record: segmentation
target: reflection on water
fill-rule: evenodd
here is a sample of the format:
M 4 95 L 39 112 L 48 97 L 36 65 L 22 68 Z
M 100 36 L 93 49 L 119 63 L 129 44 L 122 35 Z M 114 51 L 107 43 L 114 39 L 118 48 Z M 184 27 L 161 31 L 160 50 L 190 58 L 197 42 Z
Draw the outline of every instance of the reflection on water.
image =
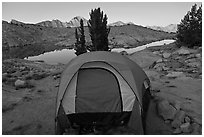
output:
M 74 49 L 69 49 L 55 50 L 56 48 L 56 46 L 52 46 L 52 45 L 47 46 L 46 44 L 42 45 L 38 45 L 32 46 L 31 45 L 24 47 L 13 48 L 8 51 L 3 51 L 3 59 L 6 58 L 22 58 L 30 60 L 42 60 L 49 64 L 59 64 L 57 63 L 67 64 L 72 58 L 76 57 Z M 148 47 L 155 46 L 157 46 L 171 43 L 175 41 L 176 40 L 161 40 L 163 41 L 152 42 L 152 43 L 141 46 L 134 48 L 127 49 L 121 48 L 115 48 L 110 51 L 117 52 L 125 51 L 130 54 L 144 49 Z
M 64 49 L 59 51 L 54 50 L 56 51 L 54 51 L 45 53 L 38 56 L 34 56 L 26 58 L 26 59 L 31 60 L 42 60 L 49 64 L 55 64 L 60 63 L 67 64 L 72 58 L 76 57 L 75 50 L 73 49 Z
M 19 58 L 21 59 L 31 56 L 36 56 L 42 54 L 46 52 L 53 51 L 57 49 L 62 49 L 62 47 L 59 47 L 49 43 L 45 43 L 43 44 L 27 45 L 26 46 L 14 47 L 7 49 L 3 49 L 2 56 L 3 59 L 15 58 Z
M 26 59 L 31 60 L 42 60 L 49 64 L 55 64 L 59 63 L 66 64 L 72 59 L 75 57 L 76 57 L 75 50 L 73 49 L 64 49 L 60 51 L 58 51 L 48 52 L 40 55 L 38 56 L 29 57 Z M 134 48 L 129 49 L 119 48 L 112 49 L 111 51 L 116 52 L 126 51 L 126 52 L 130 54 L 134 52 L 142 50 L 148 47 L 157 46 L 167 44 L 169 44 L 175 41 L 176 40 L 161 40 L 163 41 L 152 42 L 152 43 L 141 46 Z
M 154 46 L 160 46 L 161 45 L 173 43 L 175 40 L 163 40 L 161 41 L 153 42 L 145 45 L 134 48 L 129 49 L 119 48 L 112 49 L 112 50 L 110 51 L 117 52 L 125 51 L 129 54 L 139 51 L 140 51 L 146 48 Z

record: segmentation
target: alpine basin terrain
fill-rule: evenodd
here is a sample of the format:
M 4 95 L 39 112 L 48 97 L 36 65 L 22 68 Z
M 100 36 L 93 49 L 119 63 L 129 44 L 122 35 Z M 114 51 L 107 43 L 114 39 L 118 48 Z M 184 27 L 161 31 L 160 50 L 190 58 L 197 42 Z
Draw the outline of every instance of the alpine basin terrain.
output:
M 2 21 L 2 44 L 3 48 L 23 46 L 27 45 L 31 45 L 35 46 L 36 43 L 48 43 L 47 46 L 53 45 L 60 46 L 67 46 L 72 47 L 75 42 L 75 36 L 74 38 L 75 28 L 73 27 L 78 27 L 80 19 L 84 19 L 85 29 L 85 34 L 87 45 L 91 42 L 88 30 L 87 24 L 87 20 L 82 17 L 76 16 L 71 21 L 67 22 L 62 22 L 58 20 L 48 21 L 42 22 L 35 24 L 27 24 L 19 21 L 13 20 L 9 23 L 5 21 Z M 116 46 L 121 46 L 128 45 L 132 47 L 135 47 L 144 43 L 166 39 L 174 38 L 175 34 L 168 33 L 160 31 L 153 30 L 142 26 L 135 25 L 129 22 L 128 24 L 120 26 L 110 26 L 111 30 L 109 36 L 109 41 L 111 45 Z
M 146 133 L 151 135 L 155 134 L 159 135 L 164 134 L 190 134 L 194 135 L 198 134 L 202 134 L 202 64 L 202 54 L 201 49 L 192 50 L 182 47 L 180 48 L 176 47 L 175 43 L 172 44 L 148 48 L 142 51 L 124 55 L 126 56 L 138 64 L 145 72 L 150 79 L 151 83 L 151 90 L 153 98 L 150 104 L 148 112 Z M 61 75 L 66 66 L 62 64 L 54 65 L 45 64 L 44 62 L 32 61 L 20 59 L 6 59 L 2 61 L 2 134 L 22 134 L 33 135 L 54 134 L 55 103 Z M 110 134 L 129 134 L 122 129 L 117 129 Z
M 151 80 L 153 98 L 149 107 L 146 134 L 202 134 L 202 86 L 202 48 L 197 49 L 179 48 L 173 42 L 172 44 L 149 48 L 139 52 L 124 55 L 137 63 L 145 72 Z M 3 59 L 2 64 L 2 134 L 54 134 L 54 115 L 55 101 L 60 81 L 61 74 L 66 66 L 62 64 L 50 65 L 43 62 L 20 59 L 12 58 L 14 59 Z M 39 52 L 39 50 L 54 49 L 57 47 L 68 47 L 72 48 L 75 41 L 74 33 L 75 27 L 63 27 L 59 20 L 54 23 L 55 27 L 51 26 L 42 26 L 38 24 L 28 24 L 13 20 L 10 23 L 3 21 L 2 32 L 3 48 L 19 47 L 19 51 L 12 54 L 17 54 L 25 52 L 21 46 L 28 47 L 31 52 Z M 176 34 L 153 30 L 145 27 L 136 25 L 130 23 L 123 25 L 118 25 L 111 26 L 111 30 L 109 36 L 109 45 L 116 47 L 136 47 L 143 44 L 164 39 L 170 39 L 175 37 Z M 85 33 L 87 44 L 91 43 L 87 27 L 85 27 Z M 123 130 L 112 131 L 112 134 L 127 134 L 122 132 Z M 3 54 L 7 53 L 3 49 Z

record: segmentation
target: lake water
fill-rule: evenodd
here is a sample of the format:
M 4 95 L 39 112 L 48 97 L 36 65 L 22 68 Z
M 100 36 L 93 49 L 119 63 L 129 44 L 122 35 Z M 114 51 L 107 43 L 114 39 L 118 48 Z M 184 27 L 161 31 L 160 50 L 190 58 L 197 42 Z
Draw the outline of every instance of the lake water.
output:
M 61 50 L 56 50 L 51 52 L 47 52 L 43 54 L 36 56 L 32 56 L 24 59 L 33 60 L 33 61 L 36 60 L 42 60 L 46 62 L 48 64 L 59 64 L 57 63 L 67 64 L 72 58 L 76 57 L 75 50 L 73 49 L 65 49 Z
M 57 64 L 59 63 L 66 64 L 72 59 L 75 57 L 76 57 L 75 50 L 73 49 L 65 49 L 61 50 L 56 50 L 51 52 L 47 52 L 43 54 L 37 56 L 33 56 L 25 58 L 25 59 L 32 60 L 42 60 L 49 64 Z M 118 52 L 125 51 L 129 54 L 142 50 L 146 48 L 154 46 L 158 46 L 166 44 L 169 44 L 175 42 L 175 40 L 161 40 L 163 41 L 152 42 L 152 43 L 141 46 L 134 48 L 127 49 L 121 48 L 115 48 L 110 51 L 114 52 Z
M 111 51 L 116 52 L 118 52 L 125 51 L 129 54 L 139 51 L 144 50 L 144 49 L 149 47 L 158 46 L 166 44 L 169 44 L 175 42 L 175 40 L 161 40 L 163 41 L 158 41 L 147 44 L 140 46 L 139 46 L 135 48 L 126 49 L 122 48 L 116 48 L 111 50 Z

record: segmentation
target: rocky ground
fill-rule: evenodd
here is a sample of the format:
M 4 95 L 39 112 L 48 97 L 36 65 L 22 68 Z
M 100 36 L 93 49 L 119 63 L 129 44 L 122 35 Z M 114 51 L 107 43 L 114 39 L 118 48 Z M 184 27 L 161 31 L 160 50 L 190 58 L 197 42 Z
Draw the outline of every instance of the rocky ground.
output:
M 138 63 L 145 71 L 151 81 L 153 99 L 150 105 L 148 116 L 147 125 L 147 134 L 201 134 L 202 120 L 202 58 L 202 54 L 201 49 L 190 49 L 182 47 L 178 49 L 174 44 L 171 44 L 165 47 L 152 47 L 142 51 L 130 55 L 130 58 Z
M 176 49 L 174 44 L 169 44 L 166 48 L 160 47 L 153 47 L 127 56 L 131 59 L 139 64 L 144 70 L 150 79 L 151 81 L 152 88 L 151 92 L 153 97 L 150 104 L 147 121 L 147 134 L 201 134 L 202 120 L 202 56 L 201 49 L 194 50 L 181 47 Z M 42 62 L 17 59 L 11 59 L 2 61 L 2 134 L 54 134 L 54 126 L 55 104 L 61 73 L 66 66 L 61 64 L 55 65 L 49 65 Z
M 65 65 L 58 65 L 56 66 L 48 65 L 42 62 L 35 62 L 17 59 L 11 59 L 3 61 L 2 66 L 2 72 L 3 70 L 2 79 L 2 130 L 3 134 L 54 134 L 54 128 L 55 100 L 59 85 L 60 75 Z

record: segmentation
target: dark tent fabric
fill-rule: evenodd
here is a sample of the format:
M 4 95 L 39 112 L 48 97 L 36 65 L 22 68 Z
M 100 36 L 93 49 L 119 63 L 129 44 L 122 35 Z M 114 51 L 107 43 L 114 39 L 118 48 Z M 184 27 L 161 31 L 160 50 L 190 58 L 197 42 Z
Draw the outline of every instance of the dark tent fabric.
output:
M 119 86 L 115 77 L 112 73 L 107 71 L 103 69 L 82 69 L 80 70 L 79 70 L 76 93 L 76 113 L 91 112 L 120 112 L 122 111 L 121 107 L 121 102 L 122 102 L 120 93 L 119 88 Z M 100 95 L 103 94 L 103 96 Z

